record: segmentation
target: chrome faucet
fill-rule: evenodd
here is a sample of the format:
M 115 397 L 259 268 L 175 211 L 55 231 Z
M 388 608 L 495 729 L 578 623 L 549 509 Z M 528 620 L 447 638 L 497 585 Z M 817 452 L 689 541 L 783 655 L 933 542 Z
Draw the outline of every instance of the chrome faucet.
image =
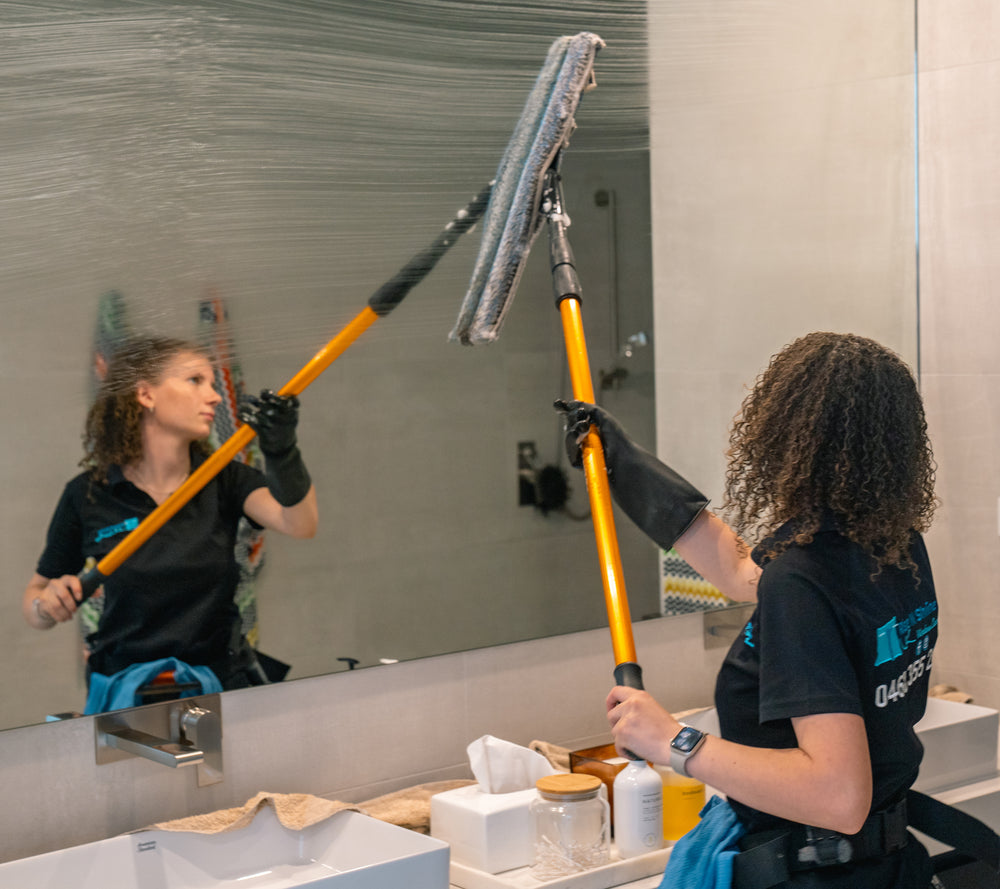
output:
M 202 759 L 198 763 L 198 783 L 201 787 L 223 781 L 222 760 L 222 736 L 221 713 L 219 706 L 209 709 L 198 706 L 179 706 L 171 709 L 170 720 L 172 734 L 179 737 L 184 741 L 203 751 Z
M 125 726 L 106 731 L 104 737 L 106 744 L 110 747 L 172 767 L 179 767 L 198 764 L 204 762 L 204 751 L 165 739 Z
M 222 749 L 221 699 L 217 693 L 179 700 L 164 702 L 98 715 L 95 719 L 96 762 L 100 765 L 136 756 L 173 768 L 197 765 L 198 786 L 206 786 L 223 781 Z

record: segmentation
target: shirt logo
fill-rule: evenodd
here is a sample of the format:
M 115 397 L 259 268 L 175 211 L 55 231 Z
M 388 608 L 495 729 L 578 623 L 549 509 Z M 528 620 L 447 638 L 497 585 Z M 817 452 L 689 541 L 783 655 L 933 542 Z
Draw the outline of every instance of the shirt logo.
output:
M 928 649 L 928 641 L 925 637 L 937 626 L 937 602 L 929 602 L 917 608 L 902 620 L 895 617 L 876 629 L 876 653 L 875 666 L 879 666 L 903 656 L 906 650 L 914 648 L 917 654 Z
M 96 543 L 119 534 L 134 530 L 139 524 L 139 519 L 136 517 L 132 517 L 114 525 L 107 526 L 97 531 L 94 541 Z
M 744 642 L 747 647 L 755 647 L 755 644 L 753 640 L 753 626 L 752 621 L 748 621 L 744 629 Z

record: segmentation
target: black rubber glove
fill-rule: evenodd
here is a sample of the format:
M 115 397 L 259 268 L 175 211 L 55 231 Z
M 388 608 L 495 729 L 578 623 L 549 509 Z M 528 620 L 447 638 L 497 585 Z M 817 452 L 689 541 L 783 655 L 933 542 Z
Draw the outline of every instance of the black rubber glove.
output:
M 595 426 L 602 442 L 611 492 L 619 506 L 640 529 L 663 549 L 669 550 L 709 503 L 708 499 L 681 476 L 654 456 L 634 443 L 614 417 L 598 406 L 578 401 L 567 402 L 560 400 L 554 404 L 566 417 L 566 450 L 571 464 L 576 467 L 583 465 L 581 443 L 591 426 Z
M 299 401 L 296 396 L 280 396 L 270 390 L 262 390 L 260 397 L 242 396 L 238 408 L 238 418 L 256 432 L 265 461 L 265 474 L 268 488 L 277 501 L 283 506 L 294 506 L 305 497 L 311 486 L 311 479 L 302 459 L 297 443 L 296 429 L 298 421 Z

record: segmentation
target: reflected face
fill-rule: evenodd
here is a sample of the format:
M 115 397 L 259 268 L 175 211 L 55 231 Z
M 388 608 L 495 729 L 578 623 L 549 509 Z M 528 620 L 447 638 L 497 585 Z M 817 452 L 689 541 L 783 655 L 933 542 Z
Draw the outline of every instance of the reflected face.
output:
M 210 434 L 215 416 L 215 409 L 222 397 L 215 388 L 213 367 L 205 356 L 191 352 L 182 352 L 168 362 L 160 379 L 155 383 L 141 383 L 137 390 L 137 396 L 141 404 L 147 409 L 146 422 L 166 431 L 194 441 L 205 438 Z

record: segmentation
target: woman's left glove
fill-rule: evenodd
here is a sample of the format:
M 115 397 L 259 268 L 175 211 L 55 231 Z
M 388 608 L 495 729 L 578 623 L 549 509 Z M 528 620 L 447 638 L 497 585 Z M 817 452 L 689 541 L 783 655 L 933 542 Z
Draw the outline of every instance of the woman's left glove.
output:
M 565 417 L 567 454 L 572 465 L 579 467 L 582 461 L 581 442 L 592 426 L 596 428 L 602 442 L 610 489 L 615 501 L 639 528 L 663 549 L 669 550 L 707 506 L 708 499 L 676 471 L 636 444 L 612 415 L 596 405 L 578 401 L 558 401 L 554 405 Z
M 298 421 L 299 401 L 296 396 L 281 396 L 265 388 L 258 397 L 244 395 L 241 399 L 238 408 L 239 419 L 248 425 L 256 432 L 265 461 L 265 474 L 268 488 L 277 501 L 284 507 L 293 506 L 301 501 L 310 490 L 311 480 L 297 445 L 296 429 Z

